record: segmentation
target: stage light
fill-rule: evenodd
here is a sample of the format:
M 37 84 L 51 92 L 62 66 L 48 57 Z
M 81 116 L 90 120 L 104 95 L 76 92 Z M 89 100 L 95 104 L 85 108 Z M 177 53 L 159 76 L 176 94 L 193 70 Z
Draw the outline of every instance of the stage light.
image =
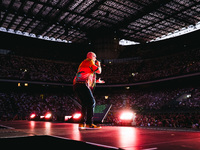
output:
M 133 112 L 122 112 L 120 116 L 120 120 L 132 120 L 134 115 Z
M 46 113 L 44 117 L 46 118 L 44 119 L 50 119 L 52 115 L 51 113 Z
M 81 115 L 81 113 L 76 113 L 73 115 L 73 119 L 80 119 Z
M 64 121 L 67 121 L 73 117 L 71 116 L 65 116 L 64 119 Z
M 30 119 L 34 119 L 36 116 L 35 112 L 34 114 L 33 112 L 30 116 Z

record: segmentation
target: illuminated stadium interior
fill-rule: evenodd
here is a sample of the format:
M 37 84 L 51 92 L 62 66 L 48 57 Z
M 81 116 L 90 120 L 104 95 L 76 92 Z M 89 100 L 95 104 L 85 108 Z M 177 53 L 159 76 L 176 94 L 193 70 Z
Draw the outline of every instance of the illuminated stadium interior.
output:
M 80 119 L 80 109 L 75 101 L 72 88 L 73 79 L 76 74 L 78 66 L 85 57 L 88 51 L 93 51 L 97 54 L 97 58 L 102 64 L 102 74 L 97 76 L 106 82 L 105 84 L 97 85 L 95 96 L 97 106 L 112 106 L 109 110 L 105 119 L 105 123 L 111 125 L 122 125 L 128 121 L 128 125 L 141 126 L 180 127 L 199 128 L 200 86 L 199 88 L 200 62 L 200 48 L 199 44 L 200 38 L 200 7 L 199 0 L 24 0 L 3 0 L 0 4 L 0 85 L 0 120 L 26 120 L 59 121 L 70 121 Z M 182 121 L 186 118 L 191 120 L 185 123 Z M 131 110 L 131 112 L 123 112 L 123 110 Z M 175 117 L 176 123 L 172 123 Z

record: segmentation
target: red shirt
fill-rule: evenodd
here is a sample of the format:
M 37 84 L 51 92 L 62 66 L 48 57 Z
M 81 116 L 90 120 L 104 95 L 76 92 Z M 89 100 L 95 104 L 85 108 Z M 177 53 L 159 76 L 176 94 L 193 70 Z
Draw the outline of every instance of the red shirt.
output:
M 73 84 L 75 84 L 77 82 L 83 82 L 88 83 L 86 84 L 90 87 L 88 88 L 92 88 L 94 87 L 96 82 L 96 78 L 95 71 L 99 70 L 98 69 L 98 68 L 97 64 L 96 66 L 93 60 L 88 58 L 86 58 L 79 66 L 78 71 L 74 79 Z

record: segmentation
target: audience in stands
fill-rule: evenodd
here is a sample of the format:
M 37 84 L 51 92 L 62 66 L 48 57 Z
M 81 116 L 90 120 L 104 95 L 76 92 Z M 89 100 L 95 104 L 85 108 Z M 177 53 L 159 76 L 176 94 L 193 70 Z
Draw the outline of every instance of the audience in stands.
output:
M 103 68 L 101 78 L 105 80 L 107 84 L 113 84 L 132 83 L 137 82 L 154 80 L 169 77 L 181 75 L 198 72 L 200 71 L 200 50 L 193 50 L 176 54 L 159 58 L 153 59 L 138 60 L 132 61 L 125 63 L 116 63 L 106 64 Z M 18 56 L 6 55 L 0 55 L 0 79 L 12 79 L 37 81 L 50 82 L 72 83 L 73 78 L 75 75 L 78 67 L 78 63 L 71 63 L 55 61 L 39 59 Z
M 100 92 L 96 97 L 97 105 L 106 104 L 111 103 L 112 107 L 108 115 L 105 120 L 106 123 L 118 124 L 120 123 L 119 116 L 117 115 L 119 111 L 125 108 L 131 109 L 136 112 L 136 119 L 135 117 L 136 126 L 152 126 L 175 127 L 182 127 L 199 128 L 200 120 L 200 115 L 199 111 L 200 103 L 200 87 L 195 88 L 189 88 L 164 90 L 148 90 L 142 91 L 138 90 L 134 90 L 134 92 L 129 92 L 113 93 L 109 95 L 107 100 Z M 30 113 L 34 112 L 37 114 L 44 115 L 47 111 L 51 111 L 57 117 L 61 116 L 70 115 L 79 110 L 79 109 L 69 95 L 65 94 L 49 94 L 51 93 L 38 94 L 34 93 L 0 92 L 0 120 L 27 119 L 28 119 Z M 178 100 L 179 97 L 185 93 L 189 93 L 192 95 L 186 99 Z
M 119 124 L 120 121 L 118 116 L 116 115 L 119 110 L 126 108 L 132 109 L 136 112 L 136 116 L 135 120 L 136 126 L 152 126 L 175 127 L 182 127 L 199 128 L 200 122 L 200 115 L 199 111 L 200 103 L 200 87 L 196 87 L 194 88 L 171 89 L 147 90 L 136 90 L 133 92 L 120 92 L 107 94 L 108 97 L 105 100 L 105 95 L 100 94 L 96 96 L 97 105 L 106 104 L 112 104 L 112 107 L 105 121 L 106 122 L 115 124 Z M 176 54 L 152 59 L 136 60 L 124 63 L 109 63 L 104 66 L 103 67 L 101 78 L 106 81 L 106 84 L 115 84 L 132 83 L 144 81 L 148 81 L 175 76 L 176 76 L 199 72 L 200 70 L 200 50 L 191 50 Z M 48 111 L 53 112 L 57 116 L 71 115 L 74 112 L 79 110 L 69 95 L 65 94 L 54 94 L 46 93 L 40 94 L 32 92 L 31 93 L 25 92 L 6 92 L 0 91 L 0 120 L 27 119 L 32 112 L 39 114 L 43 114 Z M 78 67 L 78 63 L 70 63 L 25 57 L 9 55 L 0 55 L 0 79 L 6 79 L 32 81 L 67 83 L 71 84 Z M 192 94 L 188 98 L 179 100 L 176 99 L 186 93 Z
M 194 128 L 199 128 L 200 124 L 200 113 L 196 113 L 198 112 L 194 113 L 173 113 L 155 114 L 137 115 L 135 120 L 136 124 L 136 126 L 151 126 L 166 127 L 183 128 L 181 127 Z
M 44 115 L 47 111 L 53 112 L 55 116 L 60 116 L 69 115 L 77 111 L 77 106 L 75 106 L 75 103 L 71 100 L 69 96 L 56 94 L 55 95 L 49 94 L 40 94 L 20 93 L 0 93 L 0 120 L 12 120 L 12 119 L 17 117 L 19 119 L 28 119 L 29 115 L 34 112 L 35 113 L 40 115 Z

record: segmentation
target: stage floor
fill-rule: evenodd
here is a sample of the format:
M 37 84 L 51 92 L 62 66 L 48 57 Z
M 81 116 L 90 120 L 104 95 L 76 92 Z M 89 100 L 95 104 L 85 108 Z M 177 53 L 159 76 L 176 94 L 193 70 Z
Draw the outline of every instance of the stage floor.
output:
M 40 135 L 48 135 L 52 136 L 80 141 L 83 141 L 89 143 L 102 145 L 116 149 L 120 148 L 127 150 L 154 150 L 158 149 L 163 150 L 180 150 L 178 149 L 185 150 L 200 150 L 200 134 L 199 130 L 197 131 L 163 130 L 153 129 L 149 129 L 130 127 L 104 126 L 100 129 L 96 130 L 78 130 L 78 124 L 72 123 L 56 123 L 52 122 L 32 121 L 0 121 L 0 126 L 11 127 L 8 129 L 0 129 L 0 138 L 18 137 Z

